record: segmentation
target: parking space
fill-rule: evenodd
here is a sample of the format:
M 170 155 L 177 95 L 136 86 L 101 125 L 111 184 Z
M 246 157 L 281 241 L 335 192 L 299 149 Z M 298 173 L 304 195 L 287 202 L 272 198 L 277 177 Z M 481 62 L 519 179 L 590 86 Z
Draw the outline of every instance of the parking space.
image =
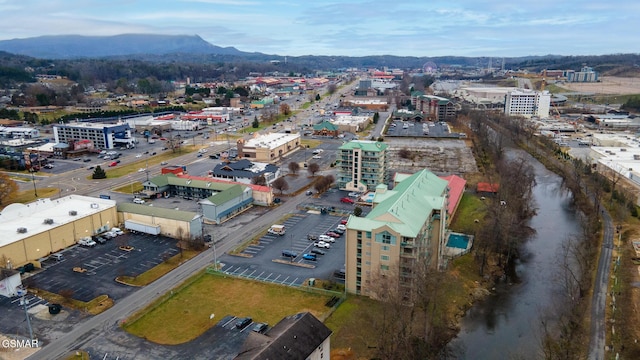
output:
M 387 129 L 386 136 L 391 136 L 404 137 L 402 136 L 412 137 L 451 138 L 451 137 L 456 138 L 464 137 L 460 134 L 456 133 L 451 133 L 451 130 L 449 126 L 446 122 L 418 122 L 394 120 L 396 121 L 391 122 Z
M 303 285 L 305 280 L 309 278 L 318 278 L 331 279 L 335 270 L 344 266 L 345 258 L 345 247 L 344 234 L 329 243 L 329 249 L 322 248 L 324 255 L 316 254 L 316 260 L 304 259 L 302 254 L 313 254 L 312 249 L 319 249 L 314 246 L 314 241 L 309 239 L 308 235 L 318 236 L 336 228 L 345 217 L 336 216 L 325 214 L 303 213 L 301 212 L 283 222 L 286 228 L 286 232 L 283 236 L 268 234 L 261 237 L 259 244 L 250 246 L 242 252 L 251 258 L 225 255 L 220 258 L 223 272 L 233 275 L 268 282 L 292 286 Z M 283 257 L 283 250 L 295 253 L 296 257 Z
M 116 300 L 121 298 L 132 292 L 135 288 L 117 283 L 114 279 L 119 276 L 136 276 L 148 270 L 179 252 L 175 240 L 159 236 L 126 234 L 110 240 L 105 244 L 89 248 L 78 246 L 73 246 L 63 252 L 63 259 L 59 261 L 51 259 L 43 262 L 43 270 L 30 278 L 30 286 L 58 294 L 62 291 L 69 293 L 72 298 L 83 301 L 88 301 L 102 294 L 106 294 Z M 132 251 L 121 250 L 122 245 L 132 246 Z

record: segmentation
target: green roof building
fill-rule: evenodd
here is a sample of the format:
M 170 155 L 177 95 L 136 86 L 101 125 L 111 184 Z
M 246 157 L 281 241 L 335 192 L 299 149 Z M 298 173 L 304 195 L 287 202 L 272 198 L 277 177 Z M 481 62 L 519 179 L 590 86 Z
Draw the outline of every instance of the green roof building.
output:
M 337 181 L 339 188 L 343 190 L 363 192 L 369 190 L 374 190 L 378 184 L 387 184 L 388 180 L 388 145 L 381 142 L 358 140 L 354 140 L 342 145 L 338 150 L 337 159 L 339 160 Z
M 398 276 L 398 284 L 406 289 L 409 295 L 414 277 L 413 272 L 417 269 L 427 267 L 435 268 L 440 265 L 441 252 L 444 247 L 448 198 L 448 182 L 425 169 L 410 176 L 402 181 L 391 191 L 385 185 L 378 186 L 373 202 L 373 210 L 365 217 L 351 216 L 347 224 L 346 239 L 346 276 L 345 285 L 348 292 L 377 298 L 373 284 L 377 275 Z

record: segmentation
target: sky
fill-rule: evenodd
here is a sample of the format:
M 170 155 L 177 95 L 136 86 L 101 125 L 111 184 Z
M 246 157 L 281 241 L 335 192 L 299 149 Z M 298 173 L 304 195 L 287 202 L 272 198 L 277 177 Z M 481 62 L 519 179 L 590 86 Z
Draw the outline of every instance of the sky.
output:
M 640 53 L 640 0 L 581 1 L 567 0 L 372 0 L 366 1 L 344 0 L 26 0 L 0 0 L 0 40 L 48 35 L 114 35 L 130 33 L 188 35 L 198 35 L 211 44 L 224 47 L 231 46 L 241 51 L 290 56 L 313 55 L 355 56 L 386 55 L 427 57 L 440 56 L 468 56 L 509 57 L 535 55 L 596 55 L 620 53 Z

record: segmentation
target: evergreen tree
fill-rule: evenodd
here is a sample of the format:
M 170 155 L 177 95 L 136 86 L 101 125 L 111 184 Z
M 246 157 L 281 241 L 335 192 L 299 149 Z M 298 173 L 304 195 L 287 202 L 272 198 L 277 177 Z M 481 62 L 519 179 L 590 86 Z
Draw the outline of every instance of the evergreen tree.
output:
M 92 175 L 92 179 L 103 179 L 107 178 L 105 171 L 99 166 L 96 166 L 96 167 Z

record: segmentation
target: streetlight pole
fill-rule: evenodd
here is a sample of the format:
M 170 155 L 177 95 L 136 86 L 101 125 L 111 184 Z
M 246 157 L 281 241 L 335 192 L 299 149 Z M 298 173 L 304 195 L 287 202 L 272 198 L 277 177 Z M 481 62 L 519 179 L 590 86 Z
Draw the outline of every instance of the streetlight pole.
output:
M 25 312 L 25 314 L 28 328 L 31 342 L 32 344 L 34 339 L 33 336 L 33 332 L 30 320 L 29 314 L 27 309 L 28 301 L 26 298 L 26 291 L 22 290 L 23 291 L 19 291 L 18 295 L 21 296 L 20 303 L 21 306 L 22 304 Z
M 33 184 L 34 190 L 34 195 L 36 198 L 38 197 L 37 190 L 36 186 L 34 172 L 32 167 L 30 170 Z

